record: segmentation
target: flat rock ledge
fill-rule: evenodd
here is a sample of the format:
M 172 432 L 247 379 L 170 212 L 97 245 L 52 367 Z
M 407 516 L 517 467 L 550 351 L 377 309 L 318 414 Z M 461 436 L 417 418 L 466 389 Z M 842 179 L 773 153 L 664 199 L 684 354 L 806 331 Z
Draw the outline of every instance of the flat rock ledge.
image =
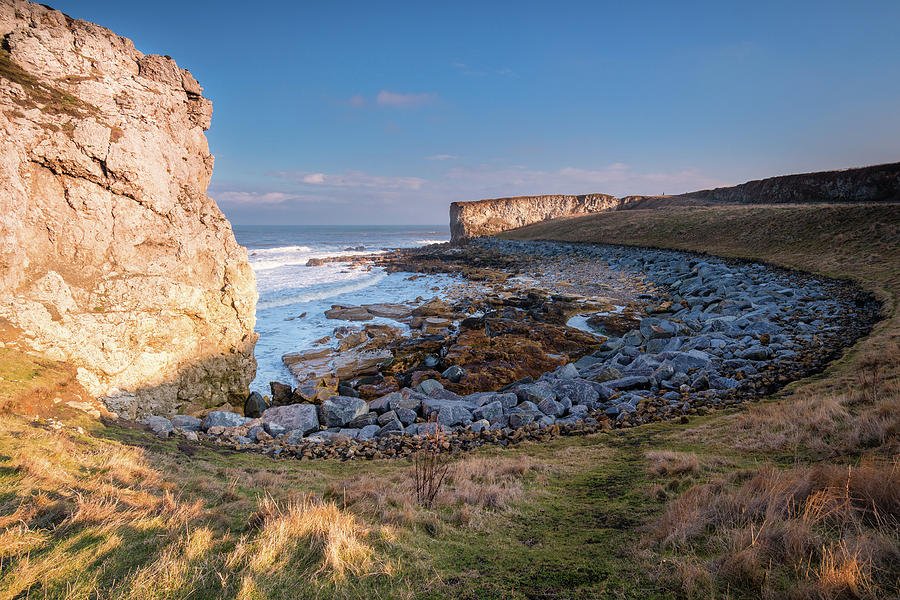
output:
M 255 419 L 217 410 L 202 420 L 179 415 L 170 420 L 155 416 L 144 421 L 161 437 L 175 435 L 279 457 L 348 459 L 402 457 L 429 446 L 440 451 L 468 450 L 485 444 L 509 445 L 528 440 L 545 440 L 562 435 L 578 435 L 664 420 L 683 419 L 771 394 L 791 381 L 816 373 L 869 331 L 880 315 L 875 299 L 852 284 L 759 264 L 672 251 L 608 246 L 484 239 L 473 242 L 476 246 L 537 261 L 566 254 L 586 257 L 611 269 L 643 275 L 656 292 L 643 294 L 644 309 L 636 328 L 606 340 L 599 350 L 533 379 L 522 380 L 495 391 L 458 395 L 432 379 L 368 401 L 350 396 L 334 396 L 320 403 L 269 407 L 257 393 L 248 400 L 260 413 Z

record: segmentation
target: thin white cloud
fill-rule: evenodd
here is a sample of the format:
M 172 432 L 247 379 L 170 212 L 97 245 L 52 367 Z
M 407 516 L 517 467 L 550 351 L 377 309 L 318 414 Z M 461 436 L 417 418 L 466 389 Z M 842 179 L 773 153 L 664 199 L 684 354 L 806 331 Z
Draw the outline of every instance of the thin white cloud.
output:
M 459 156 L 448 154 L 439 154 L 426 157 L 426 160 L 433 161 L 441 161 L 446 160 L 457 159 Z
M 388 91 L 389 90 L 381 90 L 376 97 L 376 101 L 378 105 L 386 107 L 408 108 L 420 106 L 428 104 L 432 102 L 438 97 L 433 93 L 406 94 Z
M 335 174 L 301 171 L 284 171 L 275 173 L 276 176 L 301 184 L 335 188 L 370 188 L 390 190 L 404 189 L 409 190 L 420 190 L 427 180 L 416 177 L 397 177 L 374 175 L 355 170 L 348 170 L 343 173 Z
M 280 204 L 290 200 L 296 200 L 300 199 L 299 195 L 280 192 L 246 191 L 230 190 L 218 191 L 214 190 L 210 190 L 209 194 L 215 200 L 220 203 L 243 204 Z

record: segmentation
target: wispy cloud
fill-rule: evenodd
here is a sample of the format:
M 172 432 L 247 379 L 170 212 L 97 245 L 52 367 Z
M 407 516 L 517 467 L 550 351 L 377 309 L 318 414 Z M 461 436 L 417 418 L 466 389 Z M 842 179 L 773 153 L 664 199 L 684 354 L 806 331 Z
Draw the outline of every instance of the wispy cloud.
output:
M 427 180 L 416 177 L 395 177 L 375 175 L 356 170 L 348 170 L 343 173 L 335 174 L 327 174 L 318 172 L 298 171 L 284 171 L 273 173 L 277 177 L 289 180 L 299 184 L 337 188 L 376 188 L 392 190 L 400 189 L 413 190 L 421 189 Z
M 261 204 L 266 205 L 279 204 L 293 200 L 299 200 L 300 196 L 293 194 L 280 192 L 252 191 L 244 191 L 229 189 L 218 189 L 211 186 L 208 194 L 215 200 L 220 203 L 231 204 Z
M 436 100 L 437 95 L 433 93 L 399 93 L 386 90 L 381 90 L 376 97 L 376 101 L 379 106 L 402 108 L 407 108 L 416 107 L 432 103 Z
M 433 161 L 441 161 L 446 160 L 457 159 L 459 156 L 448 154 L 439 154 L 426 157 L 426 160 Z

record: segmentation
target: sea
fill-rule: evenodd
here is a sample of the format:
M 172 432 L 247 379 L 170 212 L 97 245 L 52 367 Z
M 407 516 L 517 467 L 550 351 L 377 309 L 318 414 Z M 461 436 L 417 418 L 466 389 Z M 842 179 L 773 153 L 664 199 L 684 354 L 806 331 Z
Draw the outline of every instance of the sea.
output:
M 256 276 L 259 296 L 256 312 L 256 332 L 260 335 L 256 346 L 257 374 L 250 389 L 268 395 L 271 380 L 294 385 L 293 377 L 280 360 L 284 354 L 314 347 L 316 341 L 331 334 L 336 326 L 360 324 L 326 319 L 323 313 L 335 304 L 352 305 L 386 302 L 404 302 L 440 296 L 440 290 L 459 280 L 455 275 L 433 275 L 414 277 L 409 273 L 387 273 L 381 268 L 366 269 L 340 262 L 306 267 L 308 259 L 383 253 L 391 249 L 416 247 L 449 241 L 450 235 L 447 225 L 414 226 L 235 226 L 234 231 L 237 241 L 248 249 L 249 262 Z M 370 322 L 398 325 L 395 321 L 377 318 Z

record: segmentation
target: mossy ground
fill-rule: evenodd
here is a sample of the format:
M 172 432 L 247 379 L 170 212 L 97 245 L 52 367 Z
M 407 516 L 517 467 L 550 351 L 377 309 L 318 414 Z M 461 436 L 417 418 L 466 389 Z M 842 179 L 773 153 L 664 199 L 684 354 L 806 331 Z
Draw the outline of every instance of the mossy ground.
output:
M 900 267 L 896 209 L 885 207 L 748 207 L 621 212 L 527 228 L 510 235 L 671 247 L 757 259 L 859 281 L 885 302 L 885 321 L 822 376 L 792 385 L 788 393 L 756 404 L 691 419 L 505 448 L 489 447 L 454 458 L 459 474 L 442 504 L 426 510 L 404 498 L 413 472 L 409 461 L 311 461 L 279 460 L 175 440 L 160 440 L 144 431 L 69 415 L 58 430 L 52 421 L 5 414 L 0 425 L 0 598 L 188 598 L 637 598 L 802 596 L 839 597 L 890 597 L 899 591 L 890 556 L 858 573 L 841 569 L 850 563 L 834 554 L 813 553 L 805 570 L 793 568 L 789 558 L 738 552 L 727 537 L 771 527 L 765 519 L 740 523 L 710 518 L 686 543 L 671 545 L 657 539 L 679 533 L 665 519 L 696 507 L 686 502 L 707 484 L 717 486 L 716 507 L 746 491 L 746 482 L 771 468 L 791 482 L 811 468 L 836 465 L 863 471 L 867 461 L 889 461 L 896 453 L 900 432 L 884 413 L 897 399 L 898 358 L 892 354 L 900 332 L 896 307 Z M 69 369 L 9 350 L 0 351 L 3 393 L 14 409 L 23 398 L 52 394 L 71 379 Z M 888 513 L 875 525 L 860 520 L 867 536 L 883 532 L 888 554 L 899 538 Z M 816 522 L 816 536 L 825 545 L 850 537 L 840 525 Z M 859 381 L 874 357 L 883 374 L 877 399 Z M 485 480 L 484 467 L 511 465 L 502 486 Z M 733 557 L 768 558 L 770 564 L 736 563 Z

